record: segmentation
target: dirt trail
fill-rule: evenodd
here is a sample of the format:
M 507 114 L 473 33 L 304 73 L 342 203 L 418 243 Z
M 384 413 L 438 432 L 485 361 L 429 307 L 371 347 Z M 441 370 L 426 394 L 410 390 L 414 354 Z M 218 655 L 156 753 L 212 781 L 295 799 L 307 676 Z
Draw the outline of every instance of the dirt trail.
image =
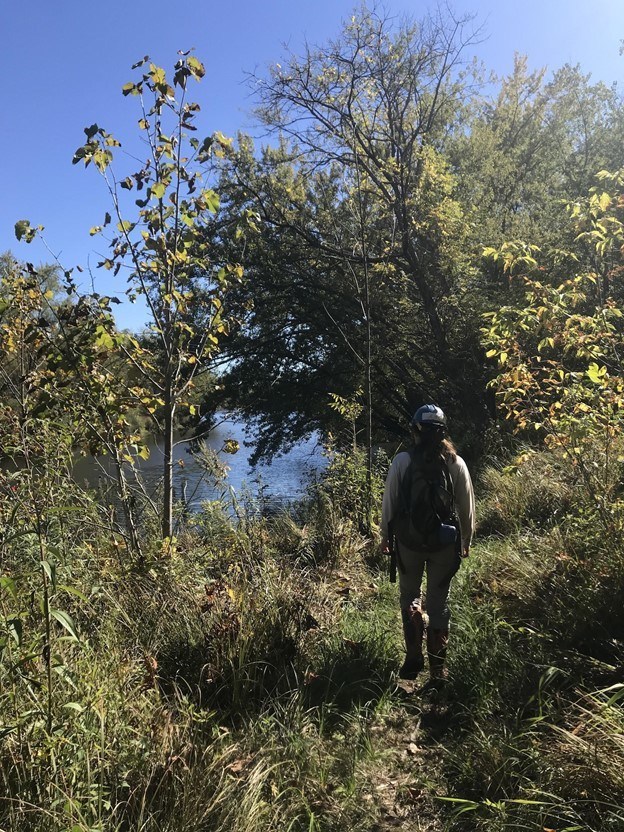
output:
M 374 760 L 370 774 L 373 790 L 368 799 L 376 805 L 379 813 L 376 825 L 372 827 L 371 832 L 380 832 L 400 828 L 406 832 L 441 832 L 445 827 L 444 819 L 446 815 L 438 798 L 445 795 L 441 773 L 442 744 L 449 725 L 449 704 L 441 697 L 423 690 L 422 683 L 400 682 L 395 693 L 395 708 L 372 727 Z

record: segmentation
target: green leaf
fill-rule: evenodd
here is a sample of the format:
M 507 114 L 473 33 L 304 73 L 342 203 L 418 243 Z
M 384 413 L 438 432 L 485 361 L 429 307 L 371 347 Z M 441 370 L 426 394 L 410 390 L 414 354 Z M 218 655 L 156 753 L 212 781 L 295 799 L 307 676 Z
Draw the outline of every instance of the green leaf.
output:
M 56 566 L 48 561 L 44 559 L 41 563 L 42 568 L 51 586 L 53 592 L 56 590 Z
M 63 707 L 69 709 L 76 711 L 78 713 L 84 712 L 85 708 L 81 703 L 71 701 L 73 702 L 64 703 Z
M 77 641 L 80 641 L 73 620 L 69 614 L 61 610 L 55 609 L 50 609 L 50 615 L 61 624 L 64 629 L 69 633 L 71 637 Z
M 73 595 L 86 603 L 89 603 L 89 600 L 85 594 L 76 588 L 65 584 L 57 585 L 57 590 L 66 592 L 69 594 Z
M 187 60 L 187 64 L 191 72 L 196 79 L 202 78 L 205 74 L 205 68 L 203 64 L 200 60 L 193 56 L 189 56 Z
M 527 799 L 508 799 L 507 802 L 510 803 L 522 805 L 528 805 L 543 806 L 545 802 Z
M 211 135 L 211 137 L 206 137 L 199 148 L 197 157 L 198 161 L 202 162 L 207 160 L 209 158 L 212 146 L 214 143 L 214 139 Z
M 18 241 L 20 241 L 29 228 L 30 224 L 28 220 L 21 220 L 16 222 L 14 227 L 15 235 Z
M 213 190 L 205 190 L 202 194 L 202 196 L 207 208 L 211 213 L 215 213 L 219 209 L 220 203 L 220 199 L 217 193 Z
M 93 152 L 93 160 L 99 171 L 102 173 L 107 169 L 112 160 L 112 155 L 110 151 L 100 149 Z
M 114 348 L 115 344 L 114 340 L 104 326 L 100 325 L 96 328 L 95 337 L 95 346 L 106 350 L 110 350 Z
M 0 577 L 0 589 L 6 589 L 16 601 L 17 599 L 17 590 L 14 579 L 8 576 Z
M 218 130 L 214 132 L 214 139 L 223 147 L 231 147 L 233 143 L 233 138 L 226 136 L 222 132 Z
M 32 228 L 30 222 L 27 220 L 20 220 L 15 223 L 14 229 L 15 235 L 18 241 L 24 240 L 26 243 L 30 243 L 35 237 L 38 230 L 42 230 L 41 225 L 37 228 Z
M 17 618 L 12 618 L 7 621 L 7 629 L 9 633 L 16 643 L 17 647 L 21 647 L 22 643 L 23 633 L 23 627 L 21 619 Z
M 157 199 L 161 199 L 164 196 L 166 188 L 165 184 L 161 182 L 154 182 L 151 187 L 151 195 Z

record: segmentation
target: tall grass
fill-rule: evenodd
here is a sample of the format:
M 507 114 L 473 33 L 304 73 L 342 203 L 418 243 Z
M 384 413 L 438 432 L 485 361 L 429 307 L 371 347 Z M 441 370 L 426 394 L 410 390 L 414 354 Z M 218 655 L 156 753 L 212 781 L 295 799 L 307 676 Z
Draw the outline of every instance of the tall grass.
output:
M 0 829 L 28 830 L 251 830 L 370 829 L 372 808 L 360 797 L 368 786 L 357 762 L 371 753 L 369 726 L 378 709 L 387 707 L 394 646 L 392 598 L 368 568 L 371 547 L 349 519 L 324 507 L 301 524 L 287 517 L 248 517 L 235 528 L 227 512 L 212 504 L 180 534 L 174 551 L 144 541 L 142 565 L 134 564 L 121 539 L 98 525 L 98 506 L 67 480 L 65 493 L 54 497 L 82 506 L 61 523 L 47 523 L 45 540 L 55 581 L 48 584 L 50 607 L 64 614 L 50 620 L 51 636 L 47 642 L 38 539 L 28 534 L 5 540 L 0 601 L 2 649 L 0 708 Z
M 579 487 L 574 467 L 554 464 L 551 455 L 532 454 L 515 467 L 487 471 L 483 480 L 489 490 L 480 506 L 483 538 L 455 587 L 455 642 L 451 657 L 452 689 L 456 729 L 448 741 L 443 758 L 450 795 L 447 801 L 453 828 L 498 830 L 561 829 L 594 832 L 624 828 L 624 797 L 622 773 L 624 769 L 622 661 L 624 657 L 624 610 L 621 592 L 624 575 L 624 547 L 619 536 L 606 538 L 591 495 Z
M 622 646 L 624 642 L 624 549 L 617 538 L 605 539 L 591 500 L 579 490 L 573 474 L 550 457 L 528 456 L 515 466 L 486 471 L 480 510 L 481 538 L 454 582 L 449 686 L 438 700 L 423 693 L 403 702 L 393 685 L 401 647 L 395 587 L 389 585 L 373 541 L 362 536 L 357 514 L 362 480 L 350 461 L 333 468 L 328 482 L 296 516 L 242 515 L 236 525 L 220 504 L 210 503 L 164 548 L 146 536 L 138 564 L 113 526 L 107 526 L 97 504 L 57 468 L 46 484 L 24 474 L 11 479 L 11 517 L 4 516 L 0 589 L 0 829 L 49 832 L 155 830 L 369 830 L 382 823 L 376 787 L 380 778 L 390 784 L 403 817 L 439 829 L 442 815 L 457 830 L 581 829 L 596 832 L 623 827 L 624 782 Z M 398 751 L 411 736 L 428 747 L 425 766 L 412 768 Z M 34 509 L 44 522 L 32 524 Z

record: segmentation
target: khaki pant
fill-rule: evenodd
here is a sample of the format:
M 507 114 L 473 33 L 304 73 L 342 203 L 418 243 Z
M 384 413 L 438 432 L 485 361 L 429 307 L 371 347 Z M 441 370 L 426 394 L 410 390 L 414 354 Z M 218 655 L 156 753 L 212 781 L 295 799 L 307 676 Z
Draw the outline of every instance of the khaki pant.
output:
M 436 552 L 417 552 L 407 549 L 404 545 L 397 542 L 400 563 L 398 569 L 401 609 L 408 609 L 411 604 L 421 608 L 421 585 L 426 569 L 426 596 L 424 608 L 428 615 L 430 628 L 437 630 L 448 630 L 450 615 L 448 600 L 451 580 L 457 568 L 459 556 L 455 544 Z

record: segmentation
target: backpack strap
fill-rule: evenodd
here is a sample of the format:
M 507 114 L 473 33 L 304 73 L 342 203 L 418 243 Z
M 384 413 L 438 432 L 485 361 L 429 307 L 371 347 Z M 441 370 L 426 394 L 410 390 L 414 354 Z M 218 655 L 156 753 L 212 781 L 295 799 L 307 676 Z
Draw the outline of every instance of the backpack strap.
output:
M 448 458 L 446 454 L 442 454 L 442 462 L 445 472 L 448 483 L 450 487 L 449 489 L 452 496 L 453 502 L 453 506 L 455 509 L 455 492 L 453 480 L 450 470 Z

